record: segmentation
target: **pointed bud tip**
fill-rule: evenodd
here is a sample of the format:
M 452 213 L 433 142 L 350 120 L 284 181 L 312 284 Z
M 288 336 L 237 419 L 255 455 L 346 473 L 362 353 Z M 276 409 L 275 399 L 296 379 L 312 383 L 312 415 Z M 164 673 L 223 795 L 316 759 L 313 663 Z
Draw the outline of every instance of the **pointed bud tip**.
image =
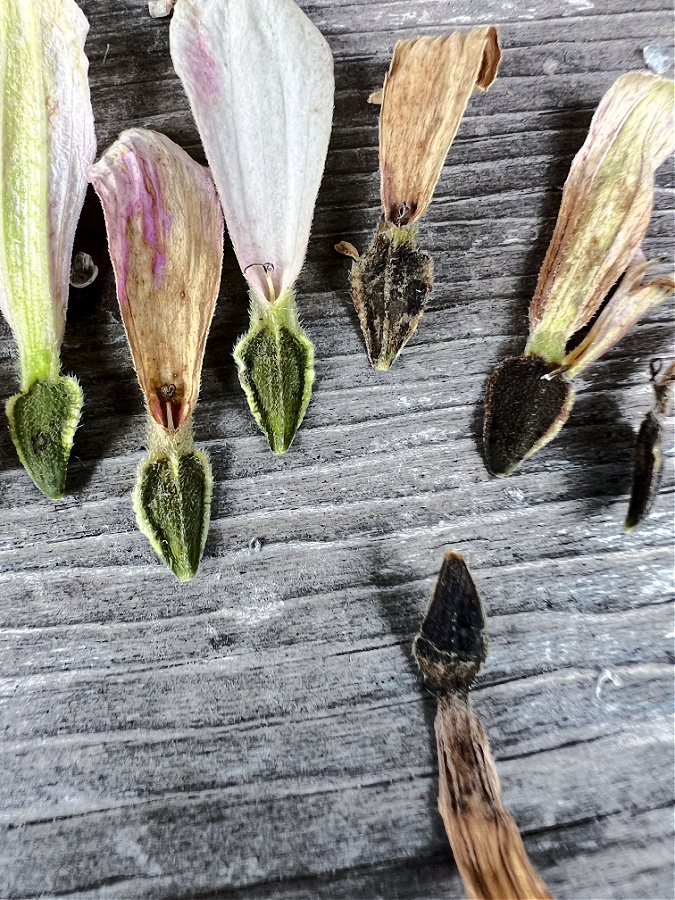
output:
M 470 574 L 460 554 L 451 551 L 446 554 L 430 606 L 414 644 L 414 653 L 423 672 L 441 692 L 468 690 L 487 655 L 487 638 L 485 630 L 485 617 L 482 603 Z
M 8 400 L 6 410 L 10 428 L 10 433 L 21 462 L 39 489 L 49 498 L 56 500 L 61 497 L 65 486 L 67 469 L 75 432 L 79 422 L 83 399 L 82 392 L 76 379 L 61 376 L 54 380 L 38 380 L 25 392 L 15 395 Z
M 266 435 L 271 449 L 277 455 L 287 451 L 304 416 L 310 399 L 314 376 L 314 347 L 293 315 L 288 315 L 288 310 L 271 307 L 264 315 L 253 322 L 249 331 L 239 342 L 234 351 L 240 382 L 246 394 L 249 406 L 258 424 Z
M 574 388 L 556 369 L 560 367 L 534 355 L 505 360 L 492 375 L 489 381 L 485 399 L 484 438 L 484 451 L 487 468 L 494 475 L 501 477 L 509 475 L 521 461 L 550 441 L 558 432 L 567 419 L 574 400 Z
M 139 467 L 137 484 L 132 498 L 139 528 L 146 535 L 157 554 L 181 581 L 188 581 L 196 575 L 202 556 L 209 524 L 212 489 L 212 475 L 209 460 L 203 452 L 196 451 L 182 455 L 170 454 L 154 460 L 144 460 Z

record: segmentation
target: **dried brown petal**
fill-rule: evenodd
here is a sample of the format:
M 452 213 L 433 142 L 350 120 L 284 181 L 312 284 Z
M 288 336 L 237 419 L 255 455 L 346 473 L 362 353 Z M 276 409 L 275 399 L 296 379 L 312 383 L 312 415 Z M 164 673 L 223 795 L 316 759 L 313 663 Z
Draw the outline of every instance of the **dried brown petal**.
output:
M 499 779 L 486 735 L 467 698 L 454 696 L 439 698 L 435 727 L 439 766 L 439 809 L 467 895 L 474 900 L 550 900 L 551 895 L 529 861 L 517 826 L 503 804 Z
M 563 362 L 568 378 L 574 378 L 606 352 L 628 333 L 647 310 L 660 304 L 675 291 L 675 277 L 671 275 L 655 278 L 643 284 L 643 279 L 651 263 L 645 260 L 640 250 L 635 256 L 639 261 L 629 267 L 613 296 L 601 313 L 582 342 L 567 355 Z
M 482 26 L 467 33 L 458 32 L 435 38 L 426 36 L 397 42 L 390 68 L 384 83 L 380 116 L 380 151 L 381 195 L 385 220 L 396 225 L 408 225 L 419 219 L 430 202 L 446 156 L 472 92 L 486 90 L 495 78 L 501 55 L 496 28 Z
M 204 350 L 219 288 L 223 249 L 223 217 L 211 174 L 165 136 L 142 128 L 125 131 L 88 173 L 103 205 L 111 255 L 116 277 L 118 298 L 134 364 L 151 415 L 159 425 L 171 431 L 189 420 L 198 398 Z

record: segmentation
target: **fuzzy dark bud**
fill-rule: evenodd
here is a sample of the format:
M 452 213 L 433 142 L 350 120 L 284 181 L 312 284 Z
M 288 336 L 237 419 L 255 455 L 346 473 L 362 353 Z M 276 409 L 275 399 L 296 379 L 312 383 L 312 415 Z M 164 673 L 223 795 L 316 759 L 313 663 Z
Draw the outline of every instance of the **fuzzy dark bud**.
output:
M 484 434 L 484 452 L 487 467 L 492 474 L 502 477 L 510 474 L 521 461 L 552 439 L 558 432 L 567 419 L 574 400 L 574 389 L 555 365 L 534 354 L 505 360 L 490 378 L 485 399 Z
M 487 637 L 485 629 L 485 617 L 481 600 L 462 556 L 452 551 L 446 554 L 436 587 L 426 616 L 413 646 L 413 650 L 421 670 L 441 693 L 467 692 L 487 655 Z

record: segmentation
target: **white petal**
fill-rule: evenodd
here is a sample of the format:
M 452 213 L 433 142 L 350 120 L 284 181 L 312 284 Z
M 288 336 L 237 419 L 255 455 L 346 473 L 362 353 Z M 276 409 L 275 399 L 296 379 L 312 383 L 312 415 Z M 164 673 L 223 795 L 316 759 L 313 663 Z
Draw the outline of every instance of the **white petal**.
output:
M 52 300 L 55 306 L 55 325 L 59 343 L 63 335 L 67 307 L 73 242 L 87 187 L 87 169 L 96 157 L 96 142 L 88 79 L 88 61 L 83 49 L 89 28 L 88 20 L 73 0 L 44 0 L 41 10 L 41 22 L 45 52 L 43 67 L 48 122 L 49 160 L 49 219 L 50 273 Z
M 240 265 L 252 289 L 264 299 L 269 294 L 263 264 L 273 265 L 271 275 L 276 297 L 286 292 L 296 280 L 304 260 L 315 202 L 324 166 L 332 122 L 334 86 L 332 53 L 322 35 L 292 0 L 178 0 L 170 28 L 172 60 L 187 93 L 222 202 L 228 229 Z

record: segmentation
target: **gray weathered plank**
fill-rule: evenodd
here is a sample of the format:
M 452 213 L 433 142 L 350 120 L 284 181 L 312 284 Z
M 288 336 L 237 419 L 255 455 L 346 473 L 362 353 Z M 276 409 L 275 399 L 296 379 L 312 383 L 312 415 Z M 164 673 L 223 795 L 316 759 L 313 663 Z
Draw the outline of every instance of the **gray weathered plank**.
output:
M 418 679 L 410 649 L 446 548 L 464 552 L 489 611 L 490 654 L 473 699 L 491 739 L 506 799 L 536 865 L 557 898 L 672 898 L 673 694 L 673 417 L 669 417 L 665 474 L 660 495 L 646 526 L 629 538 L 620 531 L 629 488 L 633 432 L 650 403 L 647 360 L 671 353 L 673 302 L 660 308 L 580 380 L 577 405 L 560 437 L 505 482 L 489 478 L 480 459 L 481 400 L 486 379 L 500 359 L 525 345 L 527 307 L 557 214 L 562 184 L 600 97 L 620 72 L 640 67 L 645 44 L 670 42 L 672 9 L 661 0 L 484 0 L 316 0 L 300 3 L 327 36 L 337 61 L 335 125 L 299 295 L 300 314 L 317 347 L 317 382 L 306 419 L 288 455 L 274 459 L 254 425 L 237 382 L 231 348 L 247 322 L 246 288 L 228 248 L 219 304 L 207 349 L 195 434 L 211 456 L 216 479 L 212 523 L 200 574 L 179 587 L 135 528 L 129 496 L 145 441 L 144 415 L 122 329 L 97 201 L 89 195 L 75 247 L 93 253 L 102 274 L 92 287 L 72 296 L 63 359 L 86 391 L 85 415 L 76 439 L 67 496 L 56 505 L 40 497 L 19 465 L 5 427 L 0 436 L 0 897 L 212 897 L 269 900 L 372 898 L 432 900 L 463 894 L 438 815 L 432 723 L 435 702 Z M 434 256 L 436 289 L 415 336 L 390 374 L 370 370 L 347 289 L 347 263 L 332 251 L 339 237 L 365 247 L 378 216 L 377 112 L 365 99 L 380 84 L 397 37 L 499 21 L 505 51 L 500 76 L 488 93 L 472 100 L 421 230 L 421 242 Z M 132 124 L 158 128 L 204 160 L 197 133 L 168 54 L 168 21 L 150 19 L 143 0 L 79 0 L 91 23 L 88 48 L 99 149 Z M 660 170 L 646 252 L 673 260 L 672 163 Z M 0 322 L 0 370 L 3 399 L 15 391 L 14 351 L 7 327 Z

